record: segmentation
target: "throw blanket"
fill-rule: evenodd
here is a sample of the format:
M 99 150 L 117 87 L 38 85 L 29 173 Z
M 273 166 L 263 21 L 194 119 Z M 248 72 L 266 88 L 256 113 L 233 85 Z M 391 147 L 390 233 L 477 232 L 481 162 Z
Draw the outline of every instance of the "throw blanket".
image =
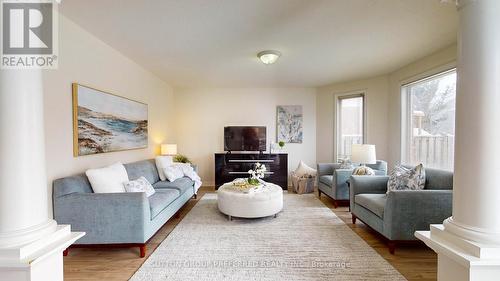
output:
M 190 164 L 186 163 L 173 163 L 173 165 L 175 165 L 181 169 L 184 174 L 184 176 L 188 177 L 192 180 L 194 181 L 194 192 L 196 195 L 198 191 L 202 184 L 201 178 L 199 176 L 194 170 L 192 166 Z

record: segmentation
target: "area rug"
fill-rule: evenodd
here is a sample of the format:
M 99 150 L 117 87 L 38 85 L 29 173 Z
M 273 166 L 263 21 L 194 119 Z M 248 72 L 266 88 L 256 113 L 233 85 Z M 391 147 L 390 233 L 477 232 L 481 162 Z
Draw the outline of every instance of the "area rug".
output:
M 167 237 L 134 275 L 130 280 L 134 281 L 167 280 L 264 280 L 268 281 L 288 280 L 407 280 L 358 236 L 336 215 L 312 194 L 305 195 L 285 194 L 283 211 L 276 218 L 248 219 L 235 218 L 231 221 L 217 210 L 217 194 L 206 194 Z

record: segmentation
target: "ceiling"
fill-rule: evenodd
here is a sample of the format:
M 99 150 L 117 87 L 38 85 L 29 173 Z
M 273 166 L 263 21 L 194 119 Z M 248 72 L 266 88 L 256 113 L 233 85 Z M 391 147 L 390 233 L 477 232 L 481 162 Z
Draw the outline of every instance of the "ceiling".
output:
M 457 18 L 456 6 L 436 0 L 149 0 L 145 1 L 129 0 L 63 0 L 60 10 L 65 16 L 175 87 L 316 87 L 335 82 L 364 78 L 387 73 L 456 42 Z M 256 56 L 258 52 L 267 49 L 279 50 L 283 55 L 275 65 L 263 65 Z

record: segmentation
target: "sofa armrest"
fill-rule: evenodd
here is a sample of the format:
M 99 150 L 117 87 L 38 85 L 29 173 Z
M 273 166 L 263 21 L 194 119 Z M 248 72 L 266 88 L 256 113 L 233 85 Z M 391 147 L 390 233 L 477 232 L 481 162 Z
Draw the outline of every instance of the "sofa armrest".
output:
M 429 230 L 429 224 L 439 224 L 452 215 L 452 190 L 399 190 L 397 191 L 392 191 L 388 193 L 386 205 L 384 211 L 384 228 L 391 240 L 415 240 L 414 232 L 418 230 Z
M 318 163 L 317 166 L 317 171 L 318 179 L 320 176 L 327 175 L 333 175 L 333 171 L 336 169 L 340 168 L 340 164 L 338 163 Z
M 350 178 L 352 174 L 353 170 L 354 169 L 335 169 L 333 173 L 334 177 L 334 180 L 335 184 L 340 185 L 338 184 L 346 183 Z
M 139 193 L 75 193 L 60 197 L 54 199 L 54 218 L 60 224 L 71 224 L 73 230 L 78 231 L 84 231 L 88 234 L 78 241 L 88 244 L 123 243 L 138 243 L 145 242 L 145 226 L 150 220 L 150 213 L 149 202 L 144 192 Z
M 359 176 L 351 175 L 350 178 L 350 193 L 354 195 L 364 193 L 375 193 L 379 194 L 387 192 L 387 184 L 389 177 L 387 176 Z
M 382 194 L 387 192 L 387 183 L 390 177 L 386 176 L 351 176 L 349 180 L 350 182 L 350 187 L 349 194 L 350 204 L 351 210 L 354 210 L 354 199 L 355 195 L 365 193 L 369 193 Z

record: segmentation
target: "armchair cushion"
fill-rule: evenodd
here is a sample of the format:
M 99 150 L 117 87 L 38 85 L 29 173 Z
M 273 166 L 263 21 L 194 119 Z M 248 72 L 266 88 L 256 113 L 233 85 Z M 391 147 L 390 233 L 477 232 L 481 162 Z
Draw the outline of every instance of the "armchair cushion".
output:
M 349 191 L 350 206 L 351 210 L 354 210 L 355 198 L 356 194 L 385 194 L 387 190 L 387 184 L 389 177 L 387 176 L 350 176 L 350 193 Z
M 369 210 L 382 219 L 384 215 L 384 211 L 387 199 L 387 195 L 385 194 L 359 194 L 355 196 L 355 203 Z

